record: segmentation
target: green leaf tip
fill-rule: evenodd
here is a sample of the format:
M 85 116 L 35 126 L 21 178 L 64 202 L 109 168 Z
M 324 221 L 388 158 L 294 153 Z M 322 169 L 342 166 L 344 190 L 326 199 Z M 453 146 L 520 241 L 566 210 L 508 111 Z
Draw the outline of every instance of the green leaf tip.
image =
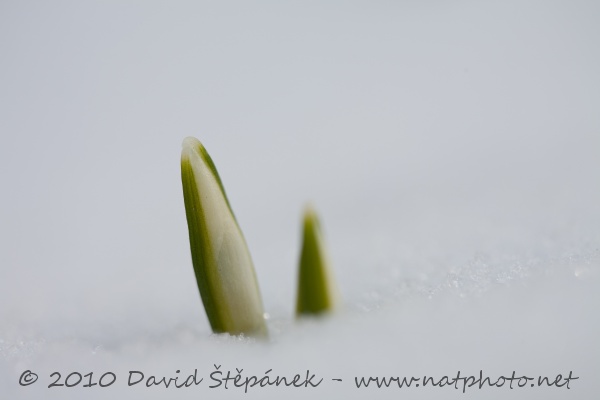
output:
M 184 139 L 181 160 L 181 170 L 184 199 L 193 266 L 198 286 L 205 310 L 213 332 L 218 333 L 243 334 L 251 336 L 266 336 L 267 332 L 262 302 L 255 272 L 247 245 L 233 213 L 217 170 L 210 156 L 200 141 L 192 137 Z
M 300 255 L 296 315 L 316 314 L 331 311 L 337 307 L 339 302 L 339 296 L 328 257 L 318 217 L 312 207 L 307 207 L 304 214 L 303 223 L 302 246 Z

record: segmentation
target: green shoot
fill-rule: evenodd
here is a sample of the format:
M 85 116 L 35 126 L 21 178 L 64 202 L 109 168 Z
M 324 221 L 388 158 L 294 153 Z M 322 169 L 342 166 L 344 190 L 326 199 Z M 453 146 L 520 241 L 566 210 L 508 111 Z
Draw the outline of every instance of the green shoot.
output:
M 324 312 L 333 310 L 337 305 L 339 299 L 328 257 L 327 256 L 319 221 L 315 212 L 311 208 L 307 208 L 304 215 L 303 222 L 303 231 L 302 246 L 299 264 L 299 274 L 297 300 L 296 311 L 297 315 L 310 314 L 318 314 Z

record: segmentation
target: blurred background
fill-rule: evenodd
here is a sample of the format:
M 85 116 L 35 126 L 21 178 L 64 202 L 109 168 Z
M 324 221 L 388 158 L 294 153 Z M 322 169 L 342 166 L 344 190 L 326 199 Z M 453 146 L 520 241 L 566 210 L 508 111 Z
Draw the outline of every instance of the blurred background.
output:
M 568 396 L 587 400 L 600 392 L 593 382 L 600 372 L 597 311 L 600 269 L 600 4 L 593 1 L 509 1 L 485 4 L 477 1 L 329 1 L 190 2 L 126 1 L 1 1 L 0 10 L 0 389 L 13 397 L 82 395 L 78 391 L 55 393 L 43 386 L 23 389 L 15 383 L 23 369 L 141 368 L 174 370 L 208 353 L 205 368 L 222 359 L 253 366 L 258 356 L 272 367 L 295 368 L 294 359 L 348 375 L 378 371 L 391 375 L 415 372 L 452 374 L 460 367 L 475 373 L 485 364 L 507 375 L 520 366 L 531 375 L 566 373 L 575 366 L 581 377 Z M 217 165 L 233 208 L 250 247 L 271 326 L 272 342 L 267 347 L 212 335 L 200 301 L 192 270 L 179 169 L 181 142 L 188 135 L 202 140 Z M 341 314 L 328 320 L 293 323 L 301 211 L 307 202 L 314 204 L 321 216 L 345 307 Z M 564 398 L 564 390 L 510 392 L 511 398 Z M 441 390 L 412 392 L 415 398 L 440 398 L 464 394 Z M 124 388 L 118 396 L 149 398 L 167 393 Z M 329 385 L 319 395 L 353 397 L 361 393 Z M 250 397 L 284 393 L 304 399 L 305 393 L 272 391 L 250 393 Z M 374 397 L 397 398 L 398 391 L 374 391 Z M 507 398 L 507 391 L 491 390 L 485 398 Z M 177 397 L 214 393 L 182 391 Z

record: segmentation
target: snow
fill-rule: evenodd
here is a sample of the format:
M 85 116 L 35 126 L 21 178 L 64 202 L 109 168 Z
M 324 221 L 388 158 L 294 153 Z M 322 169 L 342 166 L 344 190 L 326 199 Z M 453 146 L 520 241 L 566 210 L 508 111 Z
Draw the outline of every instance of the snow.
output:
M 459 1 L 450 3 L 264 2 L 132 4 L 102 2 L 46 4 L 5 3 L 0 14 L 0 133 L 0 205 L 0 392 L 2 398 L 281 398 L 387 398 L 586 399 L 598 397 L 600 273 L 600 79 L 599 6 L 589 2 L 503 2 L 497 5 Z M 214 160 L 253 257 L 271 332 L 269 342 L 210 334 L 192 271 L 179 170 L 181 141 L 190 134 L 201 139 Z M 322 221 L 344 307 L 338 314 L 298 322 L 293 316 L 301 211 L 308 200 L 315 205 Z M 458 370 L 463 374 L 549 376 L 576 375 L 569 388 L 467 389 L 465 394 L 453 388 L 355 389 L 354 376 L 455 376 Z M 224 371 L 242 367 L 247 374 L 292 376 L 310 371 L 326 379 L 318 388 L 208 389 L 215 363 Z M 129 370 L 169 377 L 190 375 L 196 368 L 204 380 L 198 387 L 167 389 L 126 386 Z M 48 388 L 53 371 L 89 373 L 115 372 L 118 381 L 108 388 Z M 27 369 L 40 375 L 35 385 L 20 387 L 17 379 Z

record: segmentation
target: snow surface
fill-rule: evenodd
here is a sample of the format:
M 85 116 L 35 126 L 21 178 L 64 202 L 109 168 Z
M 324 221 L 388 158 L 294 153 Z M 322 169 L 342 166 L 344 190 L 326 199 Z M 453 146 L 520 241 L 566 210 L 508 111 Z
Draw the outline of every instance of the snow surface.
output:
M 582 1 L 428 2 L 66 2 L 4 2 L 0 7 L 0 188 L 0 397 L 9 399 L 202 398 L 238 398 L 591 399 L 600 395 L 600 317 L 600 74 L 599 3 Z M 215 161 L 251 251 L 269 318 L 269 342 L 211 334 L 195 284 L 190 257 L 179 171 L 181 141 L 190 134 L 200 138 Z M 307 200 L 315 203 L 323 223 L 345 307 L 340 313 L 321 319 L 296 321 L 293 315 L 301 209 Z M 575 374 L 569 388 L 467 389 L 466 394 L 452 388 L 355 389 L 354 376 L 448 376 L 463 374 L 550 376 Z M 316 389 L 207 389 L 214 364 L 252 374 L 293 375 L 308 369 L 327 380 Z M 206 379 L 199 387 L 186 389 L 127 387 L 127 372 L 134 369 L 159 377 L 191 374 L 195 368 Z M 51 372 L 116 373 L 118 382 L 108 388 L 48 388 Z M 27 368 L 40 376 L 34 386 L 22 387 L 16 382 Z

